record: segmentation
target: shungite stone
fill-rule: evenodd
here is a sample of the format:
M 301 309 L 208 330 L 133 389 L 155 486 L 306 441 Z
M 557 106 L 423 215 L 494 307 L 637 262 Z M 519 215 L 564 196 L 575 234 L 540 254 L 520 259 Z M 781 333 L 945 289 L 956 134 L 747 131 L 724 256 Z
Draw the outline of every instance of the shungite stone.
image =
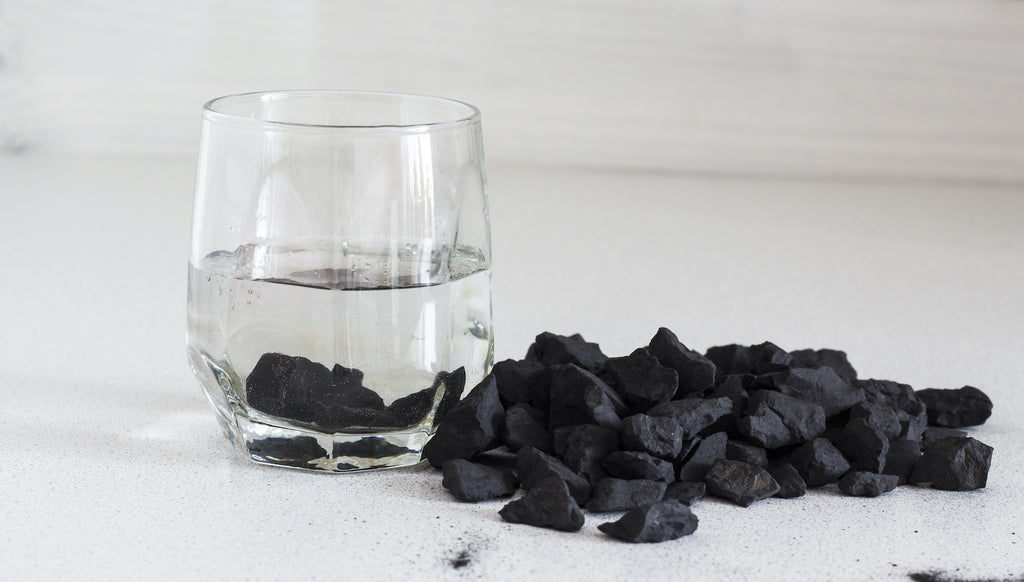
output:
M 920 442 L 922 448 L 926 447 L 932 442 L 947 438 L 956 438 L 969 436 L 967 432 L 962 430 L 950 428 L 936 427 L 929 427 L 924 430 Z
M 661 365 L 658 360 L 645 349 L 639 348 L 628 356 L 608 359 L 606 363 L 606 372 L 614 381 L 614 389 L 632 410 L 642 412 L 657 404 L 671 400 L 676 393 L 679 383 L 679 377 L 676 370 Z
M 851 408 L 849 416 L 850 420 L 862 418 L 867 426 L 879 431 L 888 439 L 893 439 L 900 435 L 902 428 L 899 417 L 896 411 L 888 407 L 878 404 L 866 401 L 857 404 Z
M 538 400 L 546 405 L 550 397 L 546 394 L 538 394 L 536 376 L 540 372 L 546 368 L 540 362 L 528 360 L 514 360 L 508 359 L 495 364 L 491 372 L 494 376 L 499 394 L 503 404 L 507 406 L 518 403 L 525 403 L 537 406 Z
M 785 350 L 771 342 L 766 341 L 760 344 L 750 346 L 750 352 L 754 360 L 754 367 L 753 372 L 756 374 L 763 374 L 777 371 L 789 368 L 796 363 L 793 357 Z
M 797 368 L 775 373 L 775 389 L 785 394 L 820 405 L 824 410 L 827 417 L 847 410 L 856 404 L 865 400 L 864 390 L 852 386 L 837 375 L 833 369 L 826 367 L 820 368 Z
M 853 460 L 858 470 L 879 473 L 884 470 L 889 447 L 889 439 L 880 431 L 869 426 L 863 417 L 851 419 L 844 428 L 840 448 L 847 457 Z
M 526 404 L 516 404 L 506 410 L 505 421 L 503 431 L 503 442 L 513 451 L 517 451 L 524 446 L 531 446 L 547 453 L 553 452 L 553 436 L 539 421 L 537 411 Z
M 374 429 L 399 427 L 395 418 L 390 415 L 387 410 L 378 410 L 370 408 L 354 408 L 341 405 L 337 405 L 321 410 L 314 421 L 316 425 L 324 429 L 333 430 L 352 428 L 365 428 Z
M 447 415 L 460 401 L 465 388 L 466 378 L 465 368 L 461 366 L 450 372 L 440 372 L 435 380 L 435 385 L 444 390 L 436 412 L 433 425 L 435 429 L 439 424 Z
M 850 363 L 845 352 L 828 348 L 815 350 L 811 349 L 798 350 L 790 352 L 797 365 L 808 368 L 827 367 L 832 368 L 838 376 L 848 383 L 853 384 L 857 379 L 857 372 Z
M 271 437 L 255 440 L 247 443 L 248 452 L 266 461 L 289 466 L 308 468 L 312 461 L 327 457 L 327 453 L 314 437 L 300 436 L 293 438 L 287 438 Z
M 628 410 L 617 394 L 595 375 L 575 365 L 565 365 L 557 368 L 552 379 L 549 418 L 549 428 L 553 430 L 560 427 L 583 424 L 593 424 L 620 431 L 622 424 L 620 413 Z
M 728 499 L 739 505 L 746 507 L 756 501 L 773 496 L 780 490 L 780 486 L 766 469 L 742 462 L 719 459 L 711 467 L 708 471 L 705 480 L 709 494 Z
M 768 458 L 766 449 L 761 447 L 740 441 L 730 439 L 727 441 L 726 450 L 726 459 L 743 462 L 763 468 L 768 466 Z
M 717 374 L 721 376 L 729 375 L 754 373 L 757 361 L 756 354 L 751 351 L 749 347 L 735 344 L 711 347 L 704 354 L 716 367 Z
M 653 417 L 646 414 L 637 414 L 624 419 L 621 437 L 621 445 L 623 449 L 644 452 L 656 457 L 667 459 L 674 459 L 679 456 L 683 441 L 683 429 L 674 419 L 666 417 Z
M 553 450 L 555 455 L 560 458 L 564 453 L 567 441 L 569 436 L 578 425 L 571 425 L 557 428 L 552 431 Z
M 865 471 L 851 471 L 842 476 L 838 482 L 838 489 L 847 495 L 865 497 L 875 497 L 893 490 L 898 486 L 898 477 L 894 475 L 881 474 Z
M 821 406 L 777 392 L 765 390 L 757 390 L 750 395 L 746 415 L 737 420 L 737 430 L 751 442 L 768 449 L 774 449 L 808 441 L 822 434 L 826 427 L 825 413 Z
M 561 461 L 530 446 L 525 446 L 517 453 L 516 470 L 523 488 L 529 490 L 548 477 L 555 477 L 566 483 L 572 496 L 578 504 L 585 504 L 590 498 L 592 494 L 592 487 L 588 481 L 565 466 Z
M 605 478 L 607 474 L 602 465 L 604 459 L 619 448 L 619 437 L 615 431 L 595 425 L 579 425 L 569 433 L 562 456 L 563 461 L 569 469 L 589 480 L 593 484 Z
M 602 353 L 598 344 L 585 341 L 579 333 L 568 336 L 563 336 L 548 332 L 544 332 L 535 337 L 535 341 L 529 348 L 525 359 L 539 362 L 545 366 L 553 366 L 567 364 L 574 364 L 587 371 L 598 374 L 603 371 L 607 356 Z
M 954 428 L 982 425 L 991 415 L 993 404 L 990 398 L 982 391 L 972 386 L 965 386 L 959 389 L 939 389 L 931 388 L 917 391 L 917 397 L 925 404 L 929 423 L 936 426 Z
M 927 416 L 923 411 L 915 416 L 902 410 L 897 410 L 896 412 L 901 428 L 897 438 L 917 441 L 921 441 L 924 433 L 927 428 Z
M 989 446 L 971 437 L 956 437 L 933 441 L 925 448 L 922 456 L 915 465 L 909 481 L 916 485 L 930 484 L 931 488 L 954 491 L 967 491 L 986 487 L 993 449 Z
M 713 424 L 723 416 L 731 414 L 732 410 L 732 402 L 728 397 L 709 399 L 697 398 L 678 400 L 663 403 L 653 407 L 647 412 L 650 416 L 671 418 L 679 424 L 682 430 L 681 438 L 685 441 L 696 436 L 703 430 Z
M 912 416 L 917 416 L 925 413 L 925 406 L 918 398 L 913 388 L 909 385 L 887 380 L 867 379 L 856 381 L 855 386 L 864 390 L 866 401 L 882 405 L 894 410 L 902 411 Z
M 651 340 L 648 347 L 649 352 L 664 366 L 674 370 L 678 373 L 678 397 L 691 393 L 700 392 L 714 387 L 716 372 L 715 364 L 709 359 L 697 352 L 691 350 L 681 343 L 673 332 L 662 326 Z
M 769 472 L 779 485 L 780 489 L 775 495 L 775 497 L 786 499 L 800 497 L 806 493 L 806 484 L 796 469 L 789 462 L 770 468 Z
M 458 404 L 465 385 L 465 369 L 461 367 L 450 374 L 443 372 L 437 375 L 432 386 L 393 401 L 386 410 L 389 426 L 400 427 L 406 427 L 418 424 L 429 414 L 434 407 L 437 396 L 438 390 L 443 390 L 442 396 L 438 406 L 433 425 L 438 426 L 443 418 Z
M 707 396 L 713 399 L 724 397 L 729 398 L 732 402 L 732 412 L 734 416 L 738 416 L 746 408 L 748 401 L 748 396 L 747 388 L 755 376 L 728 375 L 722 378 L 722 380 Z
M 808 487 L 819 487 L 831 483 L 850 470 L 850 464 L 833 444 L 824 438 L 817 438 L 812 441 L 804 444 L 794 450 L 786 459 L 799 473 Z
M 454 459 L 470 459 L 498 444 L 502 431 L 505 415 L 499 399 L 493 375 L 488 375 L 462 400 L 453 407 L 439 426 L 435 434 L 423 449 L 423 456 L 435 467 L 441 467 L 447 461 Z
M 666 483 L 659 481 L 646 480 L 640 479 L 628 480 L 613 478 L 608 478 L 600 481 L 594 486 L 593 496 L 586 506 L 587 511 L 600 512 L 624 511 L 659 501 L 665 493 Z
M 631 543 L 657 543 L 677 539 L 693 533 L 698 528 L 698 519 L 690 509 L 676 501 L 669 499 L 632 509 L 616 521 L 597 525 L 598 529 L 610 536 Z
M 293 357 L 278 353 L 264 353 L 245 380 L 246 396 L 249 406 L 270 415 L 306 422 L 312 422 L 323 407 L 320 399 L 321 395 L 330 390 L 332 379 L 331 371 L 325 366 L 300 356 Z
M 515 480 L 511 472 L 495 468 L 461 459 L 455 459 L 445 463 L 442 470 L 443 474 L 442 486 L 450 491 L 453 496 L 462 501 L 475 502 L 509 496 L 515 493 L 516 485 Z
M 704 482 L 677 482 L 668 484 L 663 499 L 673 499 L 685 505 L 689 506 L 704 496 L 706 492 L 706 486 Z
M 553 529 L 563 531 L 578 531 L 583 527 L 584 517 L 577 503 L 570 494 L 565 482 L 555 477 L 546 477 L 529 489 L 524 497 L 510 502 L 499 511 L 499 515 L 506 521 Z
M 365 408 L 379 410 L 383 410 L 385 406 L 383 399 L 374 391 L 362 385 L 363 372 L 357 369 L 345 367 L 336 363 L 331 370 L 331 382 L 330 389 L 321 396 L 320 401 L 326 407 L 338 405 L 356 408 Z
M 652 456 L 646 453 L 635 451 L 616 451 L 608 455 L 601 464 L 609 476 L 624 479 L 643 479 L 659 481 L 669 483 L 675 480 L 675 470 L 672 463 Z
M 344 456 L 377 459 L 396 456 L 416 452 L 405 447 L 396 445 L 380 437 L 368 436 L 352 442 L 334 442 L 332 449 L 332 456 L 336 458 Z
M 727 436 L 724 432 L 714 434 L 704 438 L 700 439 L 690 457 L 683 462 L 678 473 L 678 481 L 703 481 L 708 470 L 717 460 L 726 458 L 726 450 Z
M 889 448 L 883 473 L 897 476 L 899 486 L 908 483 L 914 465 L 922 455 L 921 446 L 917 441 L 902 439 L 899 439 L 890 441 Z

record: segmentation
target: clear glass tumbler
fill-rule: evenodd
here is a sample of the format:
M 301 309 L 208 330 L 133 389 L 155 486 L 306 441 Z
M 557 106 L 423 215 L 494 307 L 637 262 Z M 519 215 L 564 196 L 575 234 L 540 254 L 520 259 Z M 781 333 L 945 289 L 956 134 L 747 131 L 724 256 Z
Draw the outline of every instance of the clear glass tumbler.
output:
M 256 462 L 334 472 L 401 466 L 416 463 L 440 416 L 489 371 L 493 358 L 489 225 L 479 110 L 467 104 L 442 98 L 382 93 L 328 91 L 284 91 L 227 96 L 207 103 L 203 111 L 189 271 L 187 351 L 191 367 L 214 408 L 224 432 L 237 449 Z

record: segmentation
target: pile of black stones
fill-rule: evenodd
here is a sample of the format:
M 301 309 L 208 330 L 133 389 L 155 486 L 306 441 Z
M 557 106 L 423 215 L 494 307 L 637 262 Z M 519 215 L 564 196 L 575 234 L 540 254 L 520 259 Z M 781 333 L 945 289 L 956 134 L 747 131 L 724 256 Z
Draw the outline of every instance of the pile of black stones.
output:
M 520 487 L 526 492 L 498 512 L 505 521 L 565 531 L 579 531 L 584 523 L 583 509 L 593 513 L 626 512 L 620 519 L 597 526 L 604 533 L 627 542 L 662 542 L 694 533 L 699 521 L 688 506 L 708 494 L 745 507 L 768 497 L 795 498 L 812 488 L 833 485 L 850 496 L 875 497 L 906 484 L 963 492 L 985 487 L 993 449 L 958 429 L 982 424 L 991 414 L 992 401 L 977 388 L 915 390 L 909 385 L 887 380 L 860 379 L 844 352 L 830 349 L 786 351 L 772 343 L 714 346 L 702 354 L 686 348 L 670 330 L 661 327 L 648 344 L 626 356 L 610 358 L 579 335 L 564 336 L 546 332 L 538 335 L 523 360 L 503 360 L 462 400 L 450 407 L 423 453 L 429 463 L 443 471 L 443 485 L 457 499 L 470 502 L 513 496 Z

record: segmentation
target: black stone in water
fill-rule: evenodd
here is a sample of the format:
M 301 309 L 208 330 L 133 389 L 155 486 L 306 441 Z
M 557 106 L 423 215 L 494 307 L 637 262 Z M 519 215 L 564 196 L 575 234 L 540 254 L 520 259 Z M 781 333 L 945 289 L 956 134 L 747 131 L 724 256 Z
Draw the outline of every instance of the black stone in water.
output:
M 423 455 L 434 467 L 440 467 L 447 461 L 458 458 L 470 459 L 496 445 L 501 434 L 505 414 L 500 402 L 493 376 L 489 375 L 462 400 L 456 404 L 446 416 L 433 437 L 424 447 Z
M 851 471 L 838 480 L 838 489 L 847 495 L 865 497 L 875 497 L 893 490 L 898 486 L 898 477 L 894 475 L 880 474 L 864 471 Z
M 990 398 L 982 391 L 972 386 L 965 386 L 959 389 L 939 389 L 931 388 L 917 391 L 917 397 L 925 404 L 929 423 L 941 427 L 955 428 L 982 425 L 991 415 L 993 404 Z
M 616 430 L 621 429 L 621 420 L 619 412 L 628 410 L 618 395 L 608 385 L 593 374 L 575 365 L 570 364 L 557 368 L 551 381 L 551 401 L 549 415 L 549 428 L 553 430 L 560 427 L 583 424 L 593 424 Z
M 699 353 L 691 350 L 679 341 L 676 335 L 667 328 L 661 327 L 651 340 L 647 349 L 663 366 L 675 370 L 678 376 L 678 396 L 682 396 L 692 393 L 698 393 L 714 387 L 716 372 L 716 366 L 712 361 Z
M 675 470 L 672 463 L 652 456 L 646 453 L 635 451 L 617 451 L 610 454 L 604 459 L 602 466 L 610 476 L 622 479 L 643 479 L 659 481 L 670 483 L 675 480 Z
M 585 504 L 590 498 L 592 494 L 592 487 L 588 481 L 568 468 L 559 460 L 532 447 L 525 446 L 517 453 L 516 472 L 520 478 L 523 489 L 529 490 L 548 477 L 554 477 L 565 482 L 572 496 L 578 504 Z
M 681 439 L 686 440 L 694 438 L 703 430 L 713 424 L 722 417 L 732 413 L 732 401 L 727 397 L 709 399 L 699 398 L 690 398 L 663 403 L 651 408 L 647 413 L 651 416 L 671 418 L 677 422 L 682 429 Z
M 820 405 L 828 417 L 847 410 L 856 404 L 865 400 L 865 393 L 862 389 L 852 386 L 841 378 L 831 367 L 819 368 L 794 368 L 776 373 L 774 378 L 775 388 L 785 394 Z
M 325 366 L 300 356 L 293 357 L 278 353 L 264 353 L 245 380 L 246 396 L 248 405 L 269 415 L 305 422 L 312 422 L 323 407 L 320 401 L 320 395 L 330 390 L 332 379 L 331 372 Z
M 639 348 L 628 356 L 608 359 L 605 365 L 606 372 L 614 381 L 614 389 L 632 410 L 642 412 L 657 404 L 671 400 L 679 385 L 679 377 L 676 370 L 664 366 L 644 348 Z
M 652 503 L 661 500 L 666 490 L 666 482 L 639 479 L 627 480 L 615 478 L 608 478 L 598 482 L 594 488 L 592 497 L 586 505 L 587 511 L 601 512 L 624 511 Z
M 569 469 L 587 479 L 593 484 L 605 478 L 607 474 L 602 466 L 604 459 L 613 452 L 619 450 L 619 437 L 615 431 L 595 425 L 579 425 L 571 430 L 567 438 L 562 456 L 563 461 Z
M 962 430 L 950 428 L 936 427 L 931 427 L 924 430 L 921 440 L 921 448 L 926 447 L 932 442 L 948 438 L 956 438 L 969 436 L 967 432 Z
M 304 468 L 308 468 L 313 461 L 327 457 L 327 453 L 318 442 L 316 438 L 307 436 L 301 436 L 293 438 L 285 438 L 271 437 L 255 440 L 247 443 L 248 453 L 265 461 L 277 464 Z
M 904 485 L 908 483 L 914 465 L 922 455 L 921 446 L 917 441 L 902 439 L 897 439 L 890 442 L 883 473 L 898 476 L 898 485 Z
M 395 400 L 387 409 L 390 425 L 394 427 L 408 427 L 420 423 L 433 409 L 438 390 L 443 388 L 444 392 L 435 415 L 434 426 L 438 426 L 441 420 L 459 403 L 465 384 L 465 369 L 461 367 L 451 373 L 442 372 L 437 375 L 431 386 L 417 392 Z
M 818 487 L 826 485 L 834 481 L 850 469 L 849 463 L 832 443 L 823 438 L 818 438 L 804 444 L 794 450 L 786 459 L 799 473 L 808 487 Z
M 442 486 L 450 491 L 457 499 L 468 502 L 475 502 L 509 496 L 515 493 L 516 483 L 511 472 L 461 459 L 455 459 L 445 463 L 442 470 L 443 474 Z
M 780 491 L 780 486 L 766 469 L 742 462 L 718 459 L 708 471 L 705 478 L 708 493 L 714 495 L 728 499 L 741 506 L 747 507 L 756 501 L 773 496 Z
M 914 466 L 910 479 L 911 484 L 920 485 L 930 484 L 931 488 L 954 491 L 966 491 L 984 488 L 987 483 L 993 448 L 971 437 L 955 437 L 933 441 L 925 448 L 922 456 Z
M 684 461 L 679 469 L 678 476 L 678 481 L 703 481 L 708 470 L 717 460 L 726 458 L 727 435 L 723 431 L 701 439 L 697 444 L 689 458 Z
M 689 506 L 704 496 L 706 492 L 706 486 L 704 482 L 677 482 L 668 484 L 663 499 L 673 499 L 685 505 Z
M 737 421 L 737 430 L 751 442 L 768 449 L 774 449 L 805 442 L 822 434 L 826 427 L 825 413 L 821 406 L 782 393 L 766 390 L 757 390 L 750 395 L 746 414 Z
M 500 510 L 499 514 L 504 520 L 514 523 L 518 523 L 564 531 L 578 531 L 583 527 L 584 517 L 565 482 L 556 477 L 547 477 L 528 489 L 525 496 L 509 503 Z
M 768 466 L 768 458 L 766 449 L 761 447 L 740 441 L 731 439 L 727 441 L 726 450 L 726 459 L 743 462 L 763 468 Z
M 866 419 L 862 417 L 852 419 L 845 425 L 841 441 L 841 450 L 854 461 L 858 469 L 875 473 L 879 473 L 884 470 L 889 448 L 889 440 L 881 431 L 869 426 Z
M 857 379 L 857 372 L 850 363 L 844 351 L 827 349 L 804 349 L 790 352 L 796 363 L 801 367 L 809 368 L 826 367 L 832 368 L 838 376 L 848 383 L 853 384 Z
M 769 472 L 779 485 L 780 489 L 775 495 L 775 497 L 786 499 L 800 497 L 806 493 L 806 484 L 796 469 L 789 462 L 775 467 L 769 468 Z
M 517 451 L 524 446 L 531 446 L 547 453 L 553 452 L 553 440 L 552 435 L 538 419 L 538 412 L 527 404 L 516 404 L 506 410 L 503 438 L 504 443 L 513 451 Z
M 677 539 L 693 533 L 698 528 L 698 519 L 689 508 L 674 500 L 668 499 L 630 510 L 618 520 L 598 525 L 599 530 L 615 538 L 632 543 L 655 543 Z
M 679 456 L 683 442 L 683 430 L 679 423 L 669 417 L 653 417 L 646 414 L 637 414 L 624 419 L 621 436 L 621 445 L 623 449 L 645 452 L 653 456 L 666 459 L 674 459 Z
M 331 383 L 330 390 L 321 397 L 321 403 L 325 406 L 344 406 L 352 408 L 363 408 L 377 410 L 384 410 L 385 406 L 383 399 L 374 391 L 362 385 L 364 375 L 362 371 L 354 368 L 348 368 L 336 363 L 331 371 Z
M 407 448 L 396 445 L 381 437 L 369 436 L 355 441 L 347 442 L 337 442 L 333 444 L 332 456 L 336 458 L 341 456 L 377 459 L 396 456 L 416 452 Z
M 568 336 L 563 336 L 548 332 L 544 332 L 536 336 L 535 341 L 529 348 L 525 359 L 529 361 L 536 361 L 546 366 L 553 366 L 565 364 L 574 364 L 587 371 L 598 374 L 603 371 L 607 356 L 602 353 L 598 344 L 585 341 L 579 333 Z

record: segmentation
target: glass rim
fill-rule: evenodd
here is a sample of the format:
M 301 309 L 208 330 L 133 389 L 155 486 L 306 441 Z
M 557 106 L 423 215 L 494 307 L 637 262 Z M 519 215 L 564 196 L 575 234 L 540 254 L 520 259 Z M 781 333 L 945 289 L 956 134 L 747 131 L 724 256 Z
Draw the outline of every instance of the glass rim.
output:
M 271 127 L 352 130 L 435 130 L 472 124 L 480 122 L 480 110 L 472 104 L 450 98 L 418 94 L 395 92 L 348 90 L 289 89 L 281 90 L 255 91 L 225 95 L 211 99 L 203 104 L 203 117 L 212 121 L 225 121 Z M 266 119 L 241 115 L 218 110 L 219 106 L 231 101 L 252 100 L 270 100 L 301 96 L 310 96 L 403 98 L 465 108 L 468 114 L 433 122 L 409 123 L 383 123 L 379 124 L 357 123 L 312 123 Z

